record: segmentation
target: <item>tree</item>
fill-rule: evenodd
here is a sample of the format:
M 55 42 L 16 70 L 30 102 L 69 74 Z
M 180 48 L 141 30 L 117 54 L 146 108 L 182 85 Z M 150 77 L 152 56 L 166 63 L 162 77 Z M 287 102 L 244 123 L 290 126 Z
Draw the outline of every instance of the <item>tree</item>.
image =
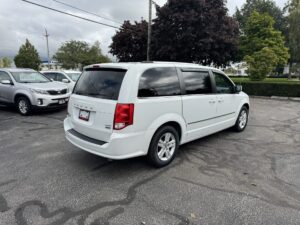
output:
M 284 14 L 286 10 L 283 10 L 279 7 L 276 4 L 273 0 L 247 0 L 240 10 L 238 8 L 234 16 L 237 20 L 239 24 L 239 26 L 242 32 L 243 33 L 246 28 L 246 24 L 248 19 L 252 14 L 255 10 L 256 11 L 261 14 L 266 13 L 268 13 L 275 20 L 275 24 L 274 25 L 275 29 L 281 31 L 285 36 L 287 33 L 287 22 L 286 18 Z
M 4 57 L 0 59 L 0 67 L 3 68 L 7 68 L 11 67 L 12 61 L 11 59 L 7 57 Z
M 102 54 L 99 42 L 95 42 L 94 45 L 90 46 L 87 42 L 81 41 L 72 40 L 64 43 L 61 46 L 53 57 L 55 59 L 60 63 L 61 63 L 63 68 L 68 69 L 74 69 L 88 65 L 98 63 L 102 63 L 110 61 L 107 57 Z
M 124 21 L 124 23 L 121 27 L 119 31 L 114 35 L 112 39 L 113 41 L 109 48 L 111 48 L 110 53 L 117 57 L 121 62 L 142 61 L 146 60 L 147 56 L 147 33 L 148 23 L 144 20 L 138 22 L 134 22 L 134 24 L 131 24 L 130 21 Z
M 234 19 L 227 15 L 227 9 L 223 0 L 212 0 L 208 1 L 202 0 L 170 0 L 161 8 L 157 7 L 157 17 L 154 21 L 153 30 L 153 37 L 151 54 L 153 60 L 173 61 L 194 62 L 205 64 L 209 64 L 213 63 L 217 65 L 224 65 L 229 61 L 234 60 L 237 51 L 238 37 L 239 32 L 237 24 Z
M 284 38 L 280 31 L 275 30 L 273 26 L 274 24 L 274 20 L 271 16 L 266 13 L 260 15 L 258 12 L 254 11 L 247 21 L 244 34 L 241 38 L 240 49 L 241 53 L 248 62 L 253 62 L 250 60 L 251 58 L 259 60 L 258 56 L 264 56 L 268 52 L 273 52 L 272 56 L 275 56 L 274 62 L 276 62 L 274 70 L 276 66 L 283 66 L 286 64 L 289 57 L 288 49 L 285 46 Z M 269 51 L 261 51 L 265 48 Z M 264 77 L 268 74 L 262 74 L 262 77 Z M 270 65 L 274 65 L 272 62 Z
M 41 63 L 41 61 L 38 53 L 34 46 L 30 43 L 28 39 L 26 39 L 26 42 L 20 48 L 18 54 L 17 54 L 14 59 L 16 67 L 29 68 L 36 70 L 38 70 Z
M 269 47 L 264 47 L 263 49 L 257 52 L 256 52 L 250 56 L 249 55 L 245 57 L 245 61 L 247 62 L 248 67 L 248 71 L 247 71 L 250 76 L 250 79 L 259 81 L 265 79 L 267 74 L 271 73 L 274 69 L 276 66 L 278 62 L 278 58 L 272 49 L 268 48 Z
M 97 63 L 106 63 L 111 61 L 108 57 L 102 54 L 102 51 L 100 46 L 100 42 L 98 41 L 96 41 L 90 48 L 86 62 L 86 63 L 90 65 L 90 64 Z
M 290 67 L 289 78 L 291 78 L 291 74 L 293 65 L 295 63 L 300 63 L 300 1 L 298 0 L 294 0 L 290 2 L 289 12 L 290 11 L 288 18 L 289 26 L 289 45 L 291 57 L 290 60 Z

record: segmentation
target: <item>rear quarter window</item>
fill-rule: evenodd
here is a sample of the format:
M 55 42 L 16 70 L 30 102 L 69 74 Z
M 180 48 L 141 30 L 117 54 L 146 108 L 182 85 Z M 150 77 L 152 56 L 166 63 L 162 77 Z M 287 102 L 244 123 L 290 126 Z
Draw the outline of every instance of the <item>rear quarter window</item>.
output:
M 74 94 L 87 96 L 97 98 L 113 100 L 117 100 L 119 96 L 120 89 L 125 75 L 127 71 L 122 69 L 109 69 L 101 68 L 93 69 L 88 69 L 83 72 L 78 81 L 74 89 Z
M 180 87 L 179 80 L 176 69 L 172 67 L 166 67 L 168 68 L 162 67 L 164 68 L 154 68 L 146 70 L 142 75 L 140 79 L 138 95 L 138 97 L 152 97 L 171 96 L 180 95 L 181 93 Z

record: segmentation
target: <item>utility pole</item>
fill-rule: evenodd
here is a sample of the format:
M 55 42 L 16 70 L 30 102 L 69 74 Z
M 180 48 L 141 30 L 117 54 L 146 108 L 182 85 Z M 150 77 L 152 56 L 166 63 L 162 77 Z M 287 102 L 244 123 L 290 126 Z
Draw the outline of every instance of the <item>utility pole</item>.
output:
M 150 61 L 150 53 L 151 37 L 151 33 L 152 17 L 152 0 L 149 0 L 149 14 L 148 29 L 148 33 L 147 48 L 147 61 Z
M 49 45 L 48 38 L 50 35 L 48 33 L 46 27 L 45 29 L 45 34 L 47 45 L 47 50 L 48 64 L 48 69 L 50 69 L 50 62 L 49 49 Z

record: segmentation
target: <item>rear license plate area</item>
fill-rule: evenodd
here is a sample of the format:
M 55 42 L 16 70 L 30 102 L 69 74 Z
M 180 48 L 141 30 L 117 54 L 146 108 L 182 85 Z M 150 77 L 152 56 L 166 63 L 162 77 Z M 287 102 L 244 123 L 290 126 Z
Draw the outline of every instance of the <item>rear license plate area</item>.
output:
M 79 119 L 86 121 L 89 121 L 90 115 L 90 111 L 80 109 L 79 112 Z

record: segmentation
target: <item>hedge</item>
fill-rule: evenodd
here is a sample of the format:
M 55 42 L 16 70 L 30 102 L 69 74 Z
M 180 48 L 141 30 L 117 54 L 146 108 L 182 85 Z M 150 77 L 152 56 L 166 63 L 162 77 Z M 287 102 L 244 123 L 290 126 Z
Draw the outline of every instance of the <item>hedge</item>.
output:
M 300 97 L 300 82 L 280 83 L 282 82 L 267 82 L 261 81 L 263 82 L 247 81 L 239 81 L 234 83 L 244 86 L 243 87 L 243 91 L 249 95 L 260 96 L 274 96 L 293 97 Z

